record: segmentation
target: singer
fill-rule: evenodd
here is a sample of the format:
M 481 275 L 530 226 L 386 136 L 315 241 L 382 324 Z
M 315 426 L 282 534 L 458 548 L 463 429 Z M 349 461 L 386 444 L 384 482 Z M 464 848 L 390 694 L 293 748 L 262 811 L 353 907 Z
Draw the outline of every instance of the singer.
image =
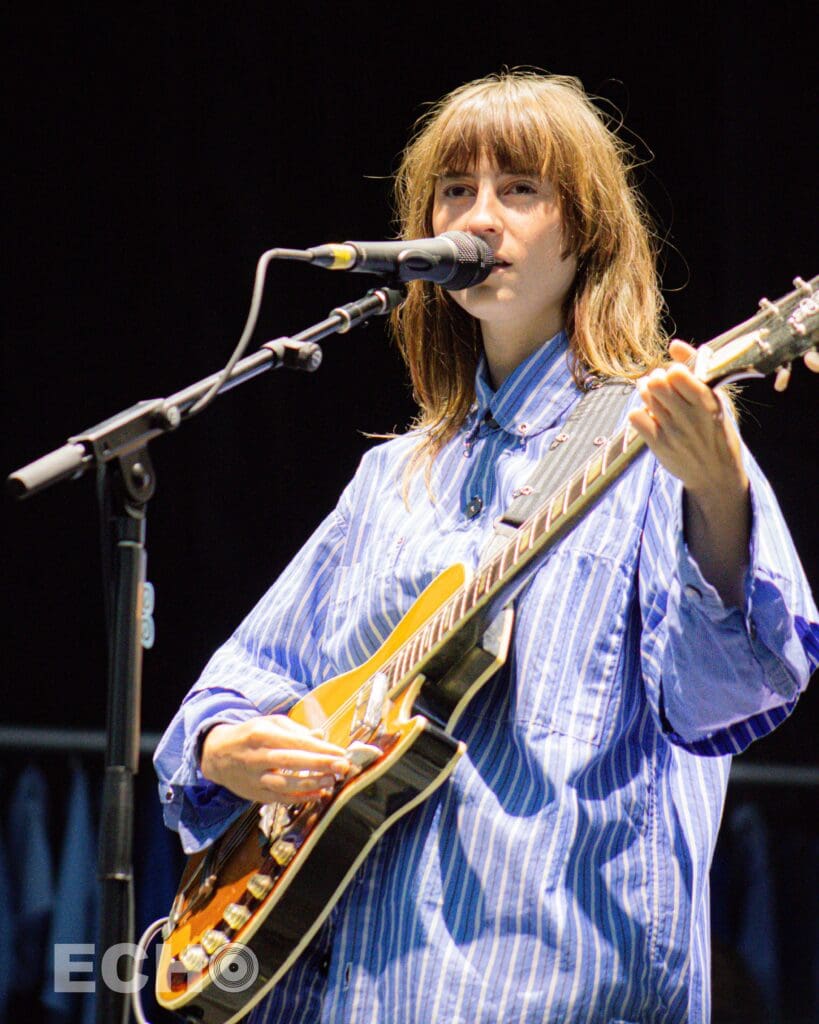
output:
M 566 422 L 592 384 L 612 378 L 635 383 L 621 410 L 650 448 L 558 544 L 515 601 L 514 629 L 507 662 L 470 702 L 452 732 L 467 748 L 450 777 L 382 836 L 307 949 L 251 1015 L 256 1023 L 499 1024 L 636 1022 L 705 1024 L 710 1019 L 709 872 L 732 757 L 776 727 L 791 712 L 819 659 L 819 616 L 773 493 L 737 434 L 731 407 L 685 367 L 691 348 L 666 336 L 650 226 L 630 175 L 629 152 L 574 78 L 509 72 L 459 87 L 423 118 L 404 154 L 395 185 L 403 238 L 416 239 L 462 230 L 490 245 L 495 264 L 481 284 L 451 292 L 430 281 L 414 281 L 393 322 L 420 410 L 410 431 L 371 448 L 328 518 L 206 667 L 171 723 L 155 756 L 166 819 L 190 853 L 211 845 L 249 801 L 295 806 L 329 792 L 353 771 L 347 751 L 284 714 L 318 684 L 365 662 L 384 641 L 424 587 L 452 562 L 477 567 L 492 541 L 495 524 L 541 463 L 576 429 Z

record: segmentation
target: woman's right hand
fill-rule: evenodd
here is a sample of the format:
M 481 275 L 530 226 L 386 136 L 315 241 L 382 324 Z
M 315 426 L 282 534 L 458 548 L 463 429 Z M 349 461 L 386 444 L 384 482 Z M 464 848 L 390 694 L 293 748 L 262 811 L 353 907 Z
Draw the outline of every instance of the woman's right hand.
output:
M 220 723 L 209 730 L 202 746 L 200 769 L 205 778 L 226 788 L 242 798 L 261 803 L 278 802 L 287 804 L 304 802 L 329 793 L 339 777 L 345 777 L 352 767 L 343 748 L 319 738 L 306 727 L 295 722 L 285 715 L 259 716 L 242 723 Z

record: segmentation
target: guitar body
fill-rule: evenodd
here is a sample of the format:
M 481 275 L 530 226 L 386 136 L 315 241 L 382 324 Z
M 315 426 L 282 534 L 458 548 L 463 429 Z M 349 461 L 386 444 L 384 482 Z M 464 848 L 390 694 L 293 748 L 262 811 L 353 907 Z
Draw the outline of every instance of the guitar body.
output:
M 450 663 L 437 684 L 420 674 L 393 700 L 385 701 L 379 737 L 370 740 L 382 754 L 326 800 L 314 801 L 302 809 L 279 836 L 265 836 L 259 826 L 259 806 L 254 804 L 211 848 L 190 858 L 183 875 L 159 962 L 155 994 L 161 1006 L 203 1024 L 229 1024 L 242 1018 L 285 974 L 320 927 L 376 841 L 396 821 L 429 796 L 449 777 L 466 748 L 443 731 L 443 723 L 451 727 L 470 698 L 505 660 L 512 624 L 511 610 L 503 617 L 502 647 L 457 649 L 438 664 Z M 463 565 L 453 565 L 431 582 L 380 648 L 366 663 L 317 687 L 288 712 L 293 719 L 310 727 L 326 718 L 325 736 L 331 741 L 346 747 L 356 730 L 355 716 L 362 713 L 357 697 L 375 675 L 464 583 L 468 574 Z

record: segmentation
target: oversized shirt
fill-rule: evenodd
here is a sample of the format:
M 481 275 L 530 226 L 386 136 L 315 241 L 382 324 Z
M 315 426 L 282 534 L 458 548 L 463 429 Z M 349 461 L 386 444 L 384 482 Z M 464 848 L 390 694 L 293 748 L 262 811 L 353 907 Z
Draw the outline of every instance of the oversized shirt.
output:
M 395 1024 L 530 1022 L 705 1022 L 709 1020 L 709 871 L 732 757 L 787 717 L 819 658 L 817 613 L 775 498 L 747 450 L 742 452 L 751 482 L 752 530 L 744 608 L 726 608 L 684 544 L 682 486 L 646 451 L 553 551 L 516 601 L 516 623 L 509 661 L 470 703 L 453 733 L 468 746 L 453 775 L 427 800 L 397 822 L 379 841 L 308 950 L 255 1012 L 253 1022 L 326 1021 Z M 453 561 L 476 567 L 492 538 L 493 523 L 525 484 L 580 396 L 567 365 L 567 339 L 561 333 L 528 358 L 494 392 L 483 362 L 476 377 L 476 403 L 462 430 L 435 458 L 428 489 L 419 471 L 404 501 L 401 475 L 418 435 L 407 434 L 370 449 L 336 507 L 226 644 L 216 652 L 169 727 L 155 757 L 167 823 L 179 831 L 188 853 L 204 847 L 246 805 L 202 777 L 196 762 L 197 738 L 210 724 L 283 711 L 315 685 L 360 664 L 378 648 L 423 588 Z

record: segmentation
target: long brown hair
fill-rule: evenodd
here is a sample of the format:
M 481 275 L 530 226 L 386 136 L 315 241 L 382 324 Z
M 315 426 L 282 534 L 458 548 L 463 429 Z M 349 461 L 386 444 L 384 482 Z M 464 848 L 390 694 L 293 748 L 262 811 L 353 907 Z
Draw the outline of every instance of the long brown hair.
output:
M 651 226 L 642 200 L 631 181 L 631 149 L 616 135 L 575 78 L 514 70 L 468 83 L 452 91 L 421 118 L 403 155 L 395 180 L 396 211 L 401 238 L 432 236 L 432 213 L 436 177 L 446 172 L 470 169 L 486 154 L 504 171 L 539 175 L 551 181 L 558 195 L 568 253 L 575 254 L 579 267 L 564 310 L 573 374 L 581 387 L 593 374 L 634 379 L 664 361 L 667 338 L 662 326 L 664 306 L 659 287 Z M 463 424 L 474 397 L 474 374 L 482 348 L 479 322 L 460 308 L 438 285 L 419 281 L 411 282 L 406 301 L 392 316 L 393 331 L 409 371 L 420 412 L 414 424 L 423 434 L 408 471 L 430 461 Z

